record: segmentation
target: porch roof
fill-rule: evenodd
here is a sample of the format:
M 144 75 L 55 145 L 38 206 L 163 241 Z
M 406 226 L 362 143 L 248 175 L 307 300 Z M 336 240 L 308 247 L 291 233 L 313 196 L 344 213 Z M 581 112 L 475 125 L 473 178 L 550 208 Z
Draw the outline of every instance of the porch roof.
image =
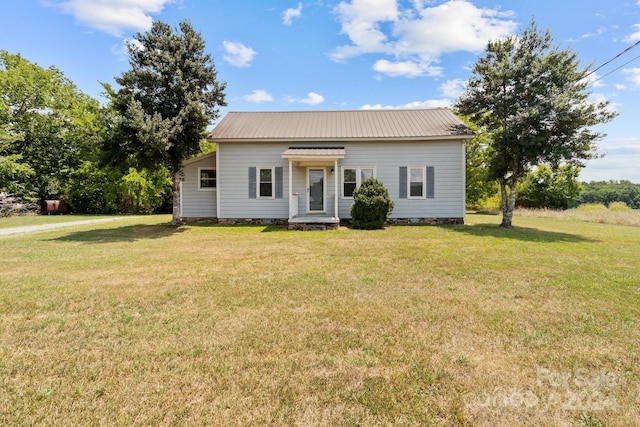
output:
M 344 147 L 290 147 L 290 148 L 281 153 L 282 158 L 288 159 L 297 164 L 311 164 L 315 165 L 330 164 L 345 157 L 346 151 Z

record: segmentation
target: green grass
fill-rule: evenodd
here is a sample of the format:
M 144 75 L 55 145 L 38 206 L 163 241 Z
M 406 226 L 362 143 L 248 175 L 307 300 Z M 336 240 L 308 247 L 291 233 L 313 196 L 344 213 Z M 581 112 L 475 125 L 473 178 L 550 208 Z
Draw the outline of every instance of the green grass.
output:
M 499 216 L 470 215 L 465 226 L 437 227 L 396 227 L 375 231 L 289 232 L 270 227 L 167 226 L 167 216 L 144 217 L 0 239 L 0 425 L 365 425 L 493 426 L 498 425 L 639 425 L 640 313 L 640 228 L 549 218 L 515 217 L 513 231 L 498 228 Z

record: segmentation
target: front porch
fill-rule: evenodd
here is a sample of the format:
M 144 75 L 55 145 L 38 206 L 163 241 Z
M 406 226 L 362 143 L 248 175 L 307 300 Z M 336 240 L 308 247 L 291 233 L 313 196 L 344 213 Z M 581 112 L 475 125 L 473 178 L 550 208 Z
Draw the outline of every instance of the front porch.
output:
M 289 186 L 288 191 L 289 195 L 288 230 L 325 230 L 338 228 L 340 221 L 338 211 L 339 180 L 338 175 L 338 161 L 346 156 L 344 147 L 289 147 L 281 156 L 289 161 Z

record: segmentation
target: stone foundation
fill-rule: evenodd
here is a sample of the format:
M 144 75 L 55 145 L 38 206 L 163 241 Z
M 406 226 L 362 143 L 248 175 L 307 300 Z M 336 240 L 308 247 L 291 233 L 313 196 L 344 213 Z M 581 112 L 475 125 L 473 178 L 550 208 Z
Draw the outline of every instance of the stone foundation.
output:
M 182 218 L 184 223 L 189 224 L 205 223 L 223 225 L 262 225 L 266 226 L 273 225 L 285 227 L 289 230 L 311 231 L 316 230 L 337 230 L 340 225 L 345 226 L 351 226 L 351 219 L 341 219 L 340 224 L 336 223 L 308 222 L 289 223 L 287 218 L 270 219 L 250 218 L 216 218 L 205 217 L 201 218 Z M 464 225 L 464 218 L 391 218 L 385 223 L 388 225 Z
M 217 224 L 222 225 L 269 225 L 286 226 L 288 222 L 287 218 L 281 219 L 282 218 L 274 219 L 269 219 L 261 218 L 263 219 L 249 218 L 217 218 Z
M 316 223 L 289 223 L 287 227 L 288 230 L 309 231 L 318 231 L 335 230 L 339 228 L 339 223 L 320 223 L 314 222 Z
M 218 219 L 213 217 L 181 217 L 181 221 L 185 224 L 218 224 Z
M 387 220 L 387 224 L 392 225 L 464 225 L 464 218 L 391 218 Z

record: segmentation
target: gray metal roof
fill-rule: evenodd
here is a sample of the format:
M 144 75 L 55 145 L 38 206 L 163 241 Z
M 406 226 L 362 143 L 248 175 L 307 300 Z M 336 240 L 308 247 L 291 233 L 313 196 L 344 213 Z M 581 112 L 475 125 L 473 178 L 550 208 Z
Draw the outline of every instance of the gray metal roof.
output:
M 303 111 L 281 112 L 230 112 L 224 117 L 208 136 L 208 140 L 218 142 L 302 141 L 385 140 L 409 140 L 447 138 L 467 139 L 473 136 L 471 130 L 449 109 L 394 109 L 388 110 Z

